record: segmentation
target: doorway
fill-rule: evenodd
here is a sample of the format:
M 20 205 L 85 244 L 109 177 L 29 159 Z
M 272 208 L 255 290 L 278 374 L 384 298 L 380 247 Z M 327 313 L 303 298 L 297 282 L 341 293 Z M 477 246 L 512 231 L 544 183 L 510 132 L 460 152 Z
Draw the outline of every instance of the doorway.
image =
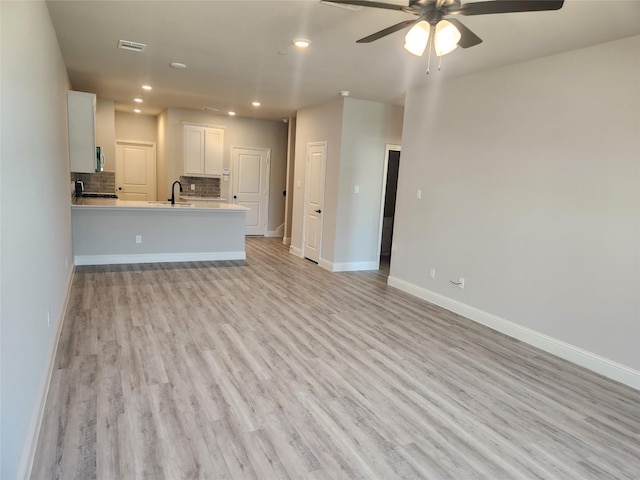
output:
M 325 174 L 327 142 L 307 143 L 307 149 L 305 187 L 304 218 L 304 223 L 303 230 L 304 234 L 303 245 L 303 256 L 308 259 L 318 263 L 320 259 L 320 255 L 323 223 L 322 218 L 322 212 L 324 200 Z
M 381 225 L 379 245 L 381 268 L 388 268 L 390 263 L 393 239 L 393 230 L 395 215 L 396 200 L 401 147 L 398 145 L 387 145 L 385 155 L 385 164 L 381 207 L 380 224 Z
M 246 218 L 245 235 L 265 235 L 267 225 L 268 213 L 270 155 L 270 149 L 258 148 L 246 148 L 232 147 L 232 194 L 234 203 L 247 207 Z
M 116 151 L 115 174 L 116 186 L 118 198 L 122 200 L 147 201 L 156 201 L 156 143 L 120 140 L 116 140 Z

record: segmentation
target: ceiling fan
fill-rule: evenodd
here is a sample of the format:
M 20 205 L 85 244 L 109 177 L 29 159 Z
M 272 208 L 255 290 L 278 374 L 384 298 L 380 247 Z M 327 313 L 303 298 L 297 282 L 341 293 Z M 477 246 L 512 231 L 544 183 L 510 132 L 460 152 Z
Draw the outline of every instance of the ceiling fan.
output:
M 461 15 L 465 16 L 520 12 L 558 10 L 563 6 L 564 0 L 502 0 L 469 2 L 462 4 L 460 0 L 411 0 L 405 5 L 363 0 L 329 0 L 334 3 L 401 11 L 415 15 L 417 18 L 403 21 L 360 39 L 355 43 L 369 43 L 413 25 L 405 37 L 405 47 L 410 53 L 421 56 L 429 43 L 433 44 L 436 55 L 440 57 L 454 50 L 457 46 L 468 48 L 479 44 L 483 41 L 461 22 L 449 15 Z

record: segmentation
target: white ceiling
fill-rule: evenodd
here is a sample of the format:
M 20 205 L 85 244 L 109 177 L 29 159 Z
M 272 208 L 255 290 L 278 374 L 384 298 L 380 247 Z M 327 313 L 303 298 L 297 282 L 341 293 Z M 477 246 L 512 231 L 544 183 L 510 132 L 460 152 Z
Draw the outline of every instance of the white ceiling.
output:
M 336 98 L 341 90 L 350 90 L 351 97 L 402 105 L 407 87 L 456 76 L 640 34 L 640 0 L 567 0 L 560 11 L 457 17 L 485 41 L 469 49 L 459 49 L 444 57 L 442 71 L 432 66 L 430 76 L 425 75 L 426 57 L 414 57 L 403 50 L 404 30 L 369 44 L 356 44 L 355 40 L 413 16 L 403 12 L 368 8 L 352 11 L 320 4 L 318 0 L 148 1 L 76 1 L 48 0 L 48 6 L 73 88 L 96 93 L 99 97 L 116 100 L 116 110 L 131 111 L 137 107 L 132 98 L 143 94 L 142 113 L 157 114 L 166 107 L 197 109 L 207 106 L 220 109 L 220 114 L 233 109 L 241 116 L 275 119 L 291 116 L 299 108 L 326 102 Z M 116 48 L 120 39 L 148 44 L 143 54 Z M 297 37 L 309 38 L 313 44 L 305 51 L 299 51 L 290 42 Z M 185 63 L 187 70 L 170 69 L 170 62 Z M 142 92 L 141 84 L 153 85 L 152 93 Z M 250 106 L 253 99 L 263 102 L 260 108 Z M 597 69 L 600 61 L 594 57 L 592 66 Z

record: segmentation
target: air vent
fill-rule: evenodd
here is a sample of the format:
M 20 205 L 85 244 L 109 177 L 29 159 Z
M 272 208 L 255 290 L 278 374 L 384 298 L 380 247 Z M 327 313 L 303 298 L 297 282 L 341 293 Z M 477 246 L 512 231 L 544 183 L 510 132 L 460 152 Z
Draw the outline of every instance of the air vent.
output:
M 137 52 L 143 52 L 146 47 L 146 44 L 144 44 L 136 42 L 124 40 L 119 40 L 118 44 L 118 48 Z
M 362 7 L 363 6 L 347 4 L 335 3 L 330 1 L 320 0 L 320 3 L 325 5 L 346 9 L 352 11 L 359 11 Z

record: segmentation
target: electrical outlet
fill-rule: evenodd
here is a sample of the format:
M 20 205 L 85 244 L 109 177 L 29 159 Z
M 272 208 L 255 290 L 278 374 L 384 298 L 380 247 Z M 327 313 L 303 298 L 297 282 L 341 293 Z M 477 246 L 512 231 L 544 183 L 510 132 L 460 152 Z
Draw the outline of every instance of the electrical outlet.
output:
M 68 257 L 65 257 L 65 268 L 68 269 Z
M 47 309 L 47 326 L 50 327 L 50 311 L 51 310 Z
M 195 184 L 190 184 L 190 188 L 192 191 L 195 190 L 195 186 L 196 188 Z
M 136 242 L 137 244 L 141 244 L 142 242 L 142 236 L 140 235 L 136 235 Z
M 436 275 L 436 269 L 434 268 L 430 268 L 430 270 L 429 274 L 430 278 L 435 279 Z
M 416 196 L 419 201 L 422 197 L 422 191 L 421 189 L 417 189 L 417 191 Z

